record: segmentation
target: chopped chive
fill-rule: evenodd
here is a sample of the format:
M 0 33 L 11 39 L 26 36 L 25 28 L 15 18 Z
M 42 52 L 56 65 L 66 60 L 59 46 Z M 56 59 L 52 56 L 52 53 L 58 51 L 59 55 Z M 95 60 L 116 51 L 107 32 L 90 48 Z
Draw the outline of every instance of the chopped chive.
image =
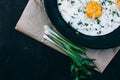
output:
M 101 31 L 98 31 L 97 34 L 101 34 Z
M 80 8 L 79 7 L 78 12 L 81 12 Z
M 111 19 L 111 22 L 113 22 L 113 19 Z
M 113 17 L 114 15 L 114 14 L 117 12 L 113 11 L 112 12 Z
M 97 28 L 94 29 L 97 31 Z
M 108 2 L 111 6 L 113 2 L 108 0 Z
M 101 28 L 103 28 L 105 27 L 101 25 Z
M 71 1 L 71 4 L 75 3 L 75 1 Z
M 58 5 L 63 5 L 60 3 L 58 3 Z
M 102 5 L 105 5 L 105 2 L 103 0 Z
M 85 23 L 85 26 L 88 26 L 90 24 Z
M 68 24 L 71 25 L 73 23 L 69 21 Z
M 73 16 L 71 16 L 71 18 L 76 18 Z
M 117 11 L 116 13 L 119 18 L 120 16 L 118 12 Z
M 77 24 L 79 25 L 83 24 L 80 20 Z
M 97 24 L 100 24 L 101 21 L 98 19 L 97 20 Z

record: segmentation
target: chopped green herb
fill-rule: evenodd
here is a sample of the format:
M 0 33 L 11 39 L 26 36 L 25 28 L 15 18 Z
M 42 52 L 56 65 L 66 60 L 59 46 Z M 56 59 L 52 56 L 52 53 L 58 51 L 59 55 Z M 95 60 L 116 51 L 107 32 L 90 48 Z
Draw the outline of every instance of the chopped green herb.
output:
M 94 29 L 97 31 L 97 28 Z
M 68 24 L 71 25 L 73 23 L 69 21 Z
M 88 31 L 88 29 L 85 30 Z
M 73 16 L 71 16 L 71 18 L 76 18 Z
M 120 16 L 118 12 L 117 11 L 116 13 L 119 18 Z
M 103 0 L 102 5 L 105 5 L 105 2 Z
M 116 14 L 119 18 L 120 16 L 120 14 L 116 11 L 112 11 L 112 15 L 114 16 Z
M 71 1 L 71 4 L 75 3 L 75 1 Z
M 80 21 L 76 24 L 81 25 L 83 23 Z
M 114 14 L 117 12 L 113 11 L 112 12 L 113 17 L 114 15 Z
M 97 20 L 97 24 L 100 24 L 101 21 L 98 19 Z
M 101 31 L 98 31 L 97 34 L 101 34 Z
M 74 15 L 79 15 L 76 13 L 74 13 Z
M 101 25 L 101 28 L 103 28 L 105 27 Z
M 113 2 L 108 0 L 108 2 L 111 6 Z
M 113 22 L 113 19 L 111 19 L 111 22 Z
M 81 12 L 80 8 L 79 7 L 78 12 Z
M 90 24 L 85 23 L 85 26 L 88 26 Z
M 109 8 L 104 8 L 107 10 Z
M 60 3 L 58 3 L 58 5 L 63 5 Z

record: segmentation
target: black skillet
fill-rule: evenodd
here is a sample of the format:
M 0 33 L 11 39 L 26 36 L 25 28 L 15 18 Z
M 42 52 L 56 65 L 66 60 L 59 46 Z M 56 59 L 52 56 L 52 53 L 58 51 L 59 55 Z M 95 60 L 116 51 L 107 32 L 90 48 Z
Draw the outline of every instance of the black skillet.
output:
M 91 48 L 96 49 L 102 49 L 115 47 L 120 45 L 120 27 L 111 33 L 103 36 L 89 36 L 82 34 L 81 33 L 77 34 L 75 29 L 74 29 L 64 21 L 61 15 L 58 10 L 57 1 L 58 0 L 44 0 L 44 2 L 45 8 L 49 18 L 50 18 L 50 19 L 52 23 L 61 34 L 68 39 L 77 44 L 80 46 Z

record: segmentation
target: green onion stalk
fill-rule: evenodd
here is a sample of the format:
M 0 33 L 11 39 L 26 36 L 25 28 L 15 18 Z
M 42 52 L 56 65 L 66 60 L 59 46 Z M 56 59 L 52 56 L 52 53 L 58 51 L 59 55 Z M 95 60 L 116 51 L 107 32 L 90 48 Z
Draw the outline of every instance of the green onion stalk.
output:
M 50 42 L 54 45 L 60 49 L 64 52 L 65 52 L 67 56 L 71 58 L 72 62 L 71 67 L 71 72 L 73 79 L 74 80 L 80 80 L 84 79 L 88 77 L 90 77 L 94 74 L 93 73 L 94 68 L 96 68 L 93 64 L 94 59 L 90 59 L 84 56 L 86 56 L 86 49 L 75 44 L 64 37 L 60 34 L 58 34 L 55 30 L 51 28 L 47 25 L 44 26 L 45 30 L 45 35 L 43 36 L 45 40 L 49 41 Z

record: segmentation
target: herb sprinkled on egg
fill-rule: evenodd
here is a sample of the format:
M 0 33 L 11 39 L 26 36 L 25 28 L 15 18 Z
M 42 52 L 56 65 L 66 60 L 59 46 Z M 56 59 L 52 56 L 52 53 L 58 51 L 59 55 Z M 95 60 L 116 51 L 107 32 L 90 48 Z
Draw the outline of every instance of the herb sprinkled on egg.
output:
M 112 32 L 117 29 L 120 25 L 120 0 L 59 0 L 57 1 L 58 3 L 58 9 L 61 15 L 66 22 L 67 23 L 72 27 L 78 32 L 79 32 L 85 35 L 94 36 L 100 36 L 108 34 Z

